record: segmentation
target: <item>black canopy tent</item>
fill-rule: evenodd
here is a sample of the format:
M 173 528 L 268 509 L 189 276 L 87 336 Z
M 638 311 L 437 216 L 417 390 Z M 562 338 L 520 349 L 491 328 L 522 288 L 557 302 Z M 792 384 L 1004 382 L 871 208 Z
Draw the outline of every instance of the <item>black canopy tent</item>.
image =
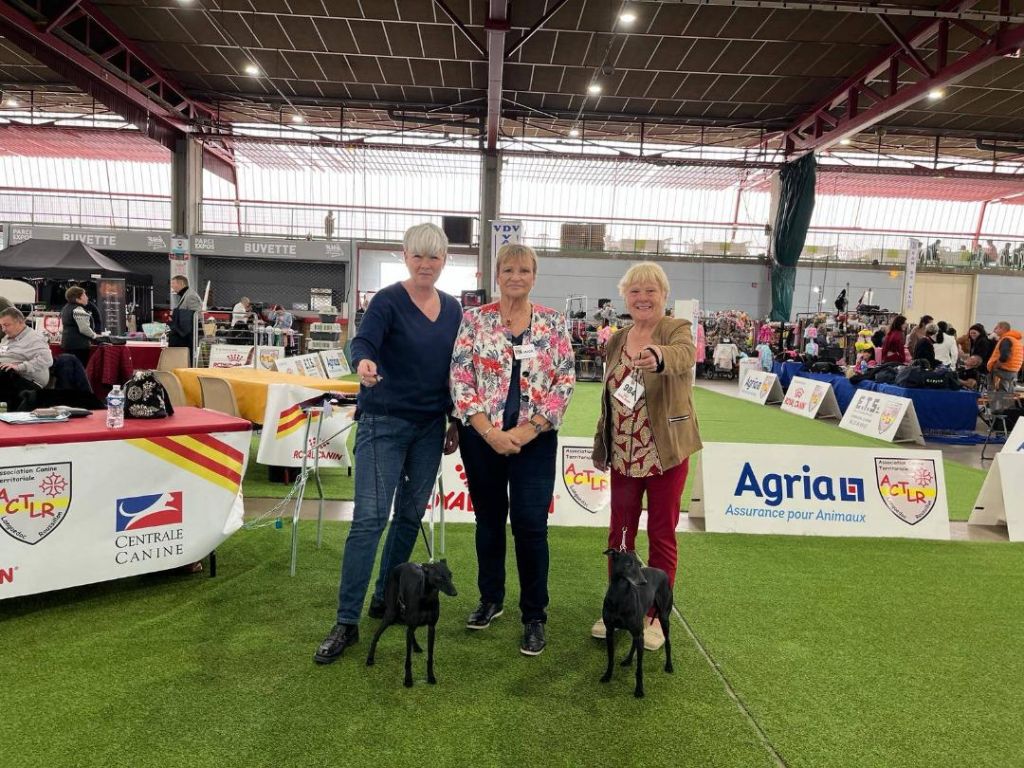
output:
M 38 303 L 59 309 L 65 302 L 63 292 L 69 284 L 78 284 L 86 289 L 92 299 L 96 299 L 95 277 L 125 279 L 128 302 L 135 305 L 135 314 L 138 324 L 151 321 L 153 304 L 152 279 L 150 275 L 132 272 L 121 264 L 79 241 L 62 241 L 33 238 L 11 246 L 0 252 L 0 278 L 16 278 L 35 284 Z

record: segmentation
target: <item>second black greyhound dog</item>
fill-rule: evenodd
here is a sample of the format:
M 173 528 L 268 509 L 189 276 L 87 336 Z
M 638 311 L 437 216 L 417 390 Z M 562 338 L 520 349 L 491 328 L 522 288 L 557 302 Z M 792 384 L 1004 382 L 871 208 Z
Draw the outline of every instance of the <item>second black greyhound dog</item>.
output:
M 644 631 L 648 612 L 654 607 L 665 638 L 664 644 L 666 656 L 665 672 L 673 673 L 669 629 L 669 617 L 673 604 L 673 593 L 666 573 L 658 568 L 642 567 L 635 553 L 608 549 L 603 553 L 611 559 L 610 582 L 604 599 L 602 615 L 606 631 L 606 641 L 608 658 L 607 670 L 600 680 L 604 684 L 611 680 L 614 662 L 614 634 L 616 629 L 624 629 L 632 635 L 632 646 L 621 666 L 630 666 L 635 653 L 637 659 L 635 697 L 640 698 L 644 697 L 643 676 Z
M 412 687 L 411 651 L 422 652 L 415 638 L 415 630 L 426 624 L 428 631 L 427 683 L 436 684 L 433 665 L 434 659 L 435 631 L 440 612 L 439 591 L 454 597 L 457 593 L 452 581 L 452 575 L 445 560 L 432 563 L 405 563 L 395 567 L 389 574 L 384 596 L 385 612 L 382 622 L 372 639 L 366 663 L 368 667 L 374 665 L 376 645 L 384 631 L 392 624 L 406 625 L 405 687 Z

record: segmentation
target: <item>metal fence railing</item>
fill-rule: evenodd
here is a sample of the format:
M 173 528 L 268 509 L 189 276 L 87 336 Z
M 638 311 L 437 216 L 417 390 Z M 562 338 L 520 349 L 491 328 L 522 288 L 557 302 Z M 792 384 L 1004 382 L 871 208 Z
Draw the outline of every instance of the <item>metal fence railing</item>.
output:
M 171 219 L 171 204 L 169 198 L 108 195 L 88 195 L 71 192 L 51 193 L 34 193 L 27 191 L 2 190 L 0 194 L 0 221 L 41 225 L 126 229 L 168 230 Z
M 510 214 L 503 217 L 523 222 L 523 242 L 546 251 L 610 253 L 680 258 L 723 257 L 745 259 L 764 259 L 768 251 L 769 239 L 762 226 L 750 224 L 706 223 L 695 222 L 683 223 L 617 220 L 610 221 L 582 220 L 570 221 Z M 801 262 L 837 262 L 897 267 L 905 264 L 910 237 L 917 238 L 925 247 L 921 262 L 925 265 L 967 271 L 991 268 L 1024 269 L 1024 240 L 999 239 L 989 246 L 984 236 L 975 244 L 973 238 L 945 234 L 856 231 L 811 227 L 801 254 Z
M 503 213 L 501 217 L 523 221 L 523 241 L 546 251 L 612 253 L 685 258 L 704 257 L 763 259 L 768 251 L 768 237 L 762 225 L 748 223 L 645 221 L 624 219 L 604 220 L 582 217 L 570 221 L 559 217 Z M 475 216 L 474 212 L 413 209 L 346 208 L 314 205 L 206 199 L 202 206 L 204 233 L 291 238 L 400 241 L 407 227 L 426 221 L 441 224 L 443 216 Z M 924 243 L 923 264 L 964 271 L 987 269 L 1024 269 L 1024 238 L 997 237 L 990 246 L 984 233 L 979 240 L 956 233 L 903 232 L 811 227 L 802 254 L 801 261 L 849 263 L 896 267 L 904 265 L 910 236 Z M 89 228 L 169 230 L 172 202 L 167 197 L 39 192 L 0 189 L 0 222 Z

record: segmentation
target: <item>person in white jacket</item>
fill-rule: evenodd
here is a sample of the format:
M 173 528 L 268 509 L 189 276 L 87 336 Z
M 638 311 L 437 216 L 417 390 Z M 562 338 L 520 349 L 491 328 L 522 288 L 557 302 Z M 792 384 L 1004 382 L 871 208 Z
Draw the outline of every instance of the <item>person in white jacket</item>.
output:
M 955 371 L 959 358 L 959 350 L 957 342 L 955 329 L 951 328 L 944 320 L 938 323 L 939 331 L 935 340 L 935 352 L 936 364 L 944 365 Z

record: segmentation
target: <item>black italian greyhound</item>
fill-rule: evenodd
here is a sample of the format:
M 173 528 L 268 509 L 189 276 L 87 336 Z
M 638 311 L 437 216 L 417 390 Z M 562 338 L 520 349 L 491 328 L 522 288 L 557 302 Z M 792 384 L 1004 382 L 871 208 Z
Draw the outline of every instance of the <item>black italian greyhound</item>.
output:
M 427 683 L 436 684 L 433 665 L 434 661 L 435 630 L 440 612 L 439 591 L 451 596 L 457 595 L 446 560 L 421 564 L 407 563 L 396 566 L 389 574 L 384 596 L 385 612 L 382 622 L 373 637 L 366 662 L 367 666 L 374 665 L 376 645 L 384 631 L 392 624 L 406 625 L 405 687 L 412 687 L 411 653 L 414 649 L 417 653 L 422 651 L 415 638 L 415 630 L 426 624 L 428 631 Z
M 607 670 L 599 681 L 606 684 L 611 680 L 614 662 L 614 634 L 616 629 L 624 629 L 632 635 L 632 646 L 621 666 L 629 666 L 637 654 L 635 698 L 644 697 L 643 676 L 644 630 L 648 612 L 654 607 L 665 638 L 665 672 L 673 673 L 669 632 L 669 617 L 673 604 L 673 593 L 666 574 L 663 570 L 642 566 L 635 553 L 610 549 L 604 552 L 610 559 L 610 581 L 603 604 L 602 618 L 606 629 L 606 642 L 608 658 Z

